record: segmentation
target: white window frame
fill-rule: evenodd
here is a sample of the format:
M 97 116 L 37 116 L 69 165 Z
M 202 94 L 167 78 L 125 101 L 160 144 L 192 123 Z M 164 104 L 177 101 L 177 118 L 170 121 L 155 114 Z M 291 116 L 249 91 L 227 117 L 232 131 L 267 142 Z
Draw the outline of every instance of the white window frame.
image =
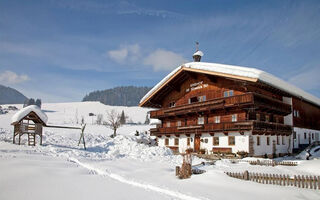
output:
M 181 127 L 181 123 L 182 125 L 181 120 L 180 120 L 178 121 L 177 122 L 177 127 Z
M 215 123 L 220 123 L 221 121 L 220 120 L 220 116 L 215 116 Z
M 166 123 L 166 127 L 170 127 L 171 125 L 170 121 L 167 121 Z
M 237 114 L 233 114 L 232 117 L 232 122 L 237 122 L 238 121 L 237 118 Z
M 200 117 L 198 117 L 198 125 L 203 125 L 204 123 L 204 117 L 202 116 Z

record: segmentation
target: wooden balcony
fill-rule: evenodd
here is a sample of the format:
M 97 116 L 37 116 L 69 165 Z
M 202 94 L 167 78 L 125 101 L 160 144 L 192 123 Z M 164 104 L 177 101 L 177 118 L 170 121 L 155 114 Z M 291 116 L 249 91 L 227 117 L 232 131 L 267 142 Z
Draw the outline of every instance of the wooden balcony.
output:
M 243 121 L 241 122 L 231 122 L 219 123 L 199 125 L 185 126 L 178 127 L 156 128 L 150 129 L 151 135 L 168 135 L 172 134 L 176 135 L 183 134 L 194 134 L 209 133 L 211 134 L 217 132 L 242 131 L 252 130 L 256 134 L 284 134 L 288 135 L 292 133 L 292 128 L 290 125 L 286 125 L 277 123 L 273 123 L 257 121 Z
M 253 108 L 267 112 L 286 115 L 291 113 L 291 105 L 285 103 L 279 100 L 268 97 L 264 95 L 249 92 L 245 94 L 228 97 L 211 100 L 184 105 L 168 108 L 166 108 L 150 112 L 150 117 L 153 118 L 158 118 L 158 119 L 166 117 L 182 115 L 208 111 L 223 109 L 235 107 L 249 108 Z

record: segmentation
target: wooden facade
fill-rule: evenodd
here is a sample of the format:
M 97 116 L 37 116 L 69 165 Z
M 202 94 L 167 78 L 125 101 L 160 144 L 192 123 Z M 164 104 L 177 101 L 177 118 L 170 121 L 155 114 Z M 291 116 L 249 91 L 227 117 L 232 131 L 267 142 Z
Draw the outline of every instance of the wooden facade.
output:
M 287 89 L 291 87 L 282 88 L 271 81 L 277 79 L 269 75 L 265 76 L 273 80 L 262 81 L 259 76 L 241 76 L 253 69 L 227 66 L 233 70 L 240 70 L 240 73 L 223 73 L 218 70 L 207 69 L 210 64 L 204 62 L 205 68 L 199 61 L 196 67 L 181 66 L 173 73 L 165 79 L 142 99 L 140 106 L 156 108 L 158 109 L 150 112 L 150 117 L 162 121 L 157 127 L 150 130 L 151 135 L 157 136 L 159 144 L 181 152 L 188 150 L 199 152 L 204 150 L 208 153 L 222 152 L 227 153 L 234 153 L 245 152 L 249 155 L 258 156 L 282 155 L 291 153 L 293 148 L 298 148 L 302 143 L 320 141 L 320 100 L 317 104 L 316 98 L 298 97 Z M 296 132 L 304 135 L 298 137 Z

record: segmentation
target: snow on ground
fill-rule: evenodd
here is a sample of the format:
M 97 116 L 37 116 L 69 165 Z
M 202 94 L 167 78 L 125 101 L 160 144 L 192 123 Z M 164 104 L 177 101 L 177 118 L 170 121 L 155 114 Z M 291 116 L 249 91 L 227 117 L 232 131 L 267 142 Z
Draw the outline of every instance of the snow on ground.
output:
M 123 111 L 135 122 L 144 122 L 146 114 L 148 110 L 136 107 L 113 107 L 94 102 L 43 104 L 42 109 L 46 111 L 50 124 L 62 124 L 76 126 L 75 113 L 83 117 L 88 124 L 85 131 L 87 150 L 77 145 L 80 134 L 79 130 L 44 128 L 43 146 L 30 147 L 25 144 L 28 136 L 24 135 L 21 146 L 12 144 L 12 126 L 10 126 L 10 118 L 16 111 L 11 111 L 5 115 L 0 115 L 0 199 L 78 199 L 186 199 L 258 199 L 320 199 L 320 192 L 307 189 L 267 185 L 235 179 L 224 174 L 225 171 L 234 171 L 241 172 L 245 170 L 260 172 L 295 174 L 311 174 L 320 175 L 320 160 L 300 161 L 298 166 L 294 167 L 279 166 L 273 167 L 269 166 L 254 166 L 244 162 L 234 164 L 227 160 L 218 161 L 215 165 L 207 165 L 200 168 L 208 171 L 200 175 L 193 175 L 191 179 L 180 180 L 175 177 L 175 166 L 180 165 L 182 161 L 181 156 L 173 155 L 171 151 L 166 148 L 148 145 L 150 138 L 143 133 L 152 126 L 146 125 L 126 125 L 120 128 L 117 137 L 111 138 L 112 131 L 104 126 L 94 124 L 88 114 L 92 112 L 105 114 L 106 110 L 115 109 L 119 112 Z M 193 164 L 198 164 L 204 160 L 194 158 Z M 137 130 L 141 132 L 140 136 L 134 136 Z M 21 108 L 21 104 L 16 107 Z

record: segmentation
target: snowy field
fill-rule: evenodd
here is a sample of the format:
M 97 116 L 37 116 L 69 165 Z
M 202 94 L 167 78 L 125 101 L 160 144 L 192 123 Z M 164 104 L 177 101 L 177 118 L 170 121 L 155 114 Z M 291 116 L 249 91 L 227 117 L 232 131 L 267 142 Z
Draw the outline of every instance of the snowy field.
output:
M 190 179 L 180 180 L 175 177 L 175 165 L 181 165 L 182 160 L 180 156 L 173 155 L 169 149 L 160 147 L 145 145 L 151 139 L 146 135 L 135 136 L 136 130 L 142 133 L 148 130 L 151 126 L 143 125 L 148 109 L 133 107 L 116 107 L 108 106 L 95 102 L 44 104 L 42 106 L 49 119 L 47 123 L 72 126 L 80 126 L 82 115 L 87 125 L 85 135 L 87 150 L 83 149 L 81 145 L 77 146 L 80 134 L 79 130 L 44 128 L 43 146 L 37 145 L 33 147 L 27 146 L 27 136 L 22 137 L 22 146 L 12 144 L 13 128 L 10 124 L 11 118 L 16 111 L 11 111 L 7 114 L 0 116 L 0 200 L 15 199 L 75 199 L 79 200 L 86 199 L 211 199 L 221 200 L 228 199 L 264 200 L 277 199 L 300 199 L 313 200 L 320 199 L 320 191 L 291 187 L 267 185 L 231 178 L 224 174 L 225 171 L 243 172 L 245 169 L 251 172 L 287 174 L 320 175 L 320 159 L 315 159 L 308 161 L 298 160 L 299 165 L 294 167 L 282 166 L 254 166 L 244 162 L 233 164 L 226 160 L 217 161 L 215 165 L 207 165 L 201 168 L 207 172 L 200 175 L 193 175 Z M 106 117 L 106 112 L 112 109 L 116 109 L 119 113 L 123 110 L 132 122 L 142 125 L 125 125 L 118 130 L 118 136 L 114 138 L 109 137 L 113 131 L 104 126 L 95 124 L 95 117 L 89 116 L 89 113 L 102 114 Z M 193 158 L 193 164 L 198 164 L 204 160 Z M 16 105 L 19 109 L 22 105 Z

